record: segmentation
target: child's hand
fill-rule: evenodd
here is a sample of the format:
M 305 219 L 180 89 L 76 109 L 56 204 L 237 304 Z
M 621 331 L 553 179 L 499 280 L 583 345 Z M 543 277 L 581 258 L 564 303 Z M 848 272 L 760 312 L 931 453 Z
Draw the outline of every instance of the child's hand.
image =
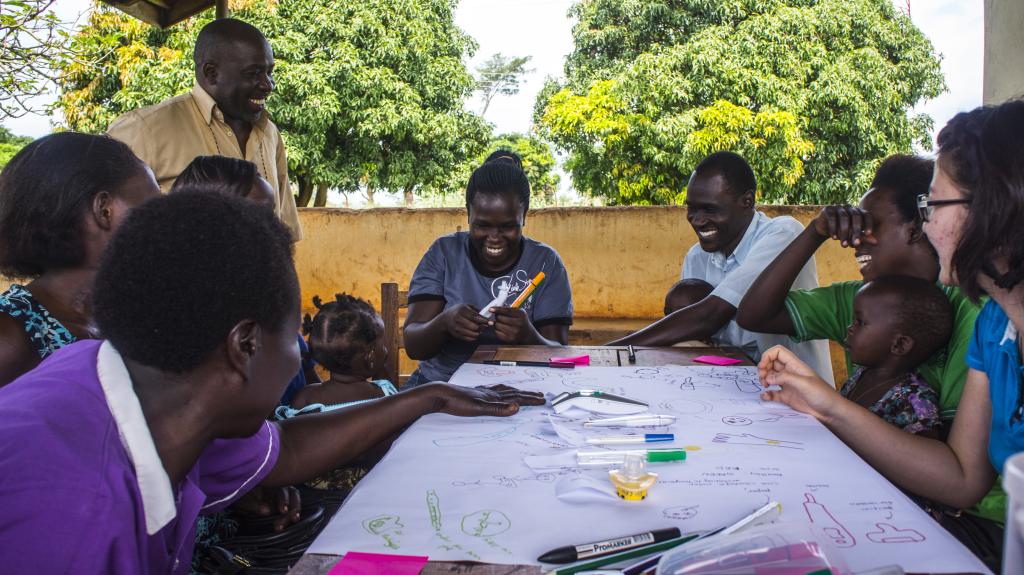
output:
M 497 338 L 503 343 L 514 344 L 522 344 L 528 342 L 535 341 L 534 329 L 525 311 L 521 308 L 514 308 L 507 306 L 491 308 L 494 314 L 493 319 L 493 324 Z
M 446 384 L 437 386 L 439 391 L 442 395 L 443 403 L 439 410 L 440 412 L 458 416 L 509 416 L 515 414 L 521 405 L 541 405 L 546 402 L 543 394 L 536 392 L 529 392 L 503 385 L 484 387 L 468 388 Z
M 834 205 L 825 207 L 811 223 L 819 235 L 841 241 L 842 247 L 850 247 L 859 245 L 863 243 L 876 244 L 878 240 L 872 235 L 873 229 L 873 220 L 870 214 L 858 207 L 847 205 Z
M 789 350 L 782 346 L 775 346 L 764 353 L 758 365 L 759 378 L 764 387 L 777 386 L 778 390 L 768 390 L 761 393 L 762 399 L 781 402 L 796 410 L 807 413 L 820 420 L 826 420 L 836 402 L 842 399 L 841 395 Z
M 487 319 L 479 315 L 479 311 L 474 307 L 467 304 L 461 304 L 448 309 L 445 313 L 445 324 L 446 330 L 451 336 L 464 341 L 471 342 L 475 341 L 487 327 L 488 323 Z

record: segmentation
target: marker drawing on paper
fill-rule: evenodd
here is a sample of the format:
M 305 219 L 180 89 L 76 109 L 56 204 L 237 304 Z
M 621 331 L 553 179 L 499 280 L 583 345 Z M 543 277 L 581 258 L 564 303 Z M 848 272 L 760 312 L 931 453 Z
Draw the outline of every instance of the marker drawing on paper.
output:
M 668 519 L 679 520 L 687 520 L 697 516 L 699 512 L 700 505 L 693 505 L 691 506 L 678 506 L 666 508 L 662 512 L 663 516 Z
M 925 541 L 926 537 L 915 529 L 900 529 L 888 523 L 876 523 L 877 531 L 872 531 L 865 534 L 866 538 L 875 543 L 889 544 L 896 543 L 915 543 Z
M 856 539 L 845 526 L 836 519 L 828 508 L 816 500 L 813 494 L 805 493 L 804 509 L 810 521 L 822 529 L 825 535 L 830 538 L 831 542 L 838 547 L 845 548 L 856 546 Z
M 744 445 L 803 450 L 802 442 L 782 440 L 762 437 L 747 433 L 741 434 L 717 433 L 711 441 L 715 443 Z
M 507 516 L 503 512 L 495 510 L 482 510 L 464 516 L 461 524 L 461 528 L 464 533 L 477 537 L 491 537 L 507 531 L 511 527 L 511 522 Z
M 399 517 L 391 515 L 382 515 L 362 521 L 363 529 L 372 534 L 382 538 L 386 547 L 393 549 L 400 549 L 400 543 L 397 537 L 402 535 L 402 530 L 404 526 L 400 521 Z

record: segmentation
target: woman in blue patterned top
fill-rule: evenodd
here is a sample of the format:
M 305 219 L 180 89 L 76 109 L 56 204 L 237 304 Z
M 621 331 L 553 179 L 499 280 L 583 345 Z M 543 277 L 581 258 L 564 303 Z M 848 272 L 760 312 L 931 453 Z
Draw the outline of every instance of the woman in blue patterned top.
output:
M 0 175 L 0 275 L 10 278 L 29 279 L 27 284 L 14 284 L 0 294 L 0 386 L 7 384 L 34 367 L 56 350 L 78 339 L 96 337 L 91 324 L 90 293 L 99 258 L 112 233 L 131 208 L 160 193 L 151 171 L 122 143 L 107 137 L 66 132 L 49 135 L 32 142 L 15 155 Z

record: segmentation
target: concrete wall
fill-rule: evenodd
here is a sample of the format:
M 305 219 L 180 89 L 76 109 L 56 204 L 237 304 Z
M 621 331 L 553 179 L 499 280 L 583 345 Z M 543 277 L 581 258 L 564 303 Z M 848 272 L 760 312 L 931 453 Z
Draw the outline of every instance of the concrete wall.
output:
M 647 318 L 660 316 L 665 292 L 678 277 L 685 253 L 697 240 L 685 217 L 685 207 L 555 208 L 530 211 L 524 233 L 553 247 L 561 254 L 569 273 L 577 316 L 596 318 Z M 305 237 L 297 246 L 296 261 L 303 291 L 303 307 L 310 308 L 312 295 L 327 297 L 336 292 L 349 292 L 379 305 L 379 283 L 394 280 L 405 290 L 420 258 L 436 237 L 468 227 L 464 209 L 415 209 L 384 208 L 367 210 L 321 209 L 299 209 Z M 816 256 L 820 283 L 824 284 L 859 277 L 852 251 L 840 248 L 836 242 L 827 242 Z M 815 207 L 772 206 L 763 208 L 769 216 L 790 215 L 806 224 L 819 210 Z
M 1010 99 L 1024 96 L 1024 36 L 1021 32 L 1024 28 L 1024 0 L 985 0 L 984 11 L 984 64 L 983 101 L 987 104 L 997 104 Z
M 651 207 L 595 208 L 553 208 L 530 211 L 524 233 L 554 247 L 566 263 L 573 291 L 578 339 L 573 342 L 589 345 L 600 344 L 620 335 L 623 330 L 635 330 L 662 314 L 664 292 L 678 279 L 685 252 L 697 241 L 685 218 L 685 207 Z M 296 246 L 296 263 L 302 289 L 303 312 L 313 312 L 312 297 L 317 294 L 326 300 L 341 291 L 366 299 L 379 309 L 381 282 L 397 282 L 402 290 L 407 289 L 413 271 L 427 248 L 438 236 L 467 228 L 467 217 L 464 209 L 417 209 L 387 208 L 363 210 L 304 208 L 298 211 L 305 239 Z M 826 242 L 815 256 L 820 284 L 860 277 L 851 251 L 840 248 L 836 242 Z M 762 208 L 770 216 L 789 215 L 806 224 L 820 209 L 812 206 L 772 206 Z M 841 347 L 831 346 L 836 382 L 845 380 L 846 372 Z M 401 373 L 412 373 L 416 364 L 402 353 Z M 6 289 L 8 283 L 0 276 L 0 289 Z

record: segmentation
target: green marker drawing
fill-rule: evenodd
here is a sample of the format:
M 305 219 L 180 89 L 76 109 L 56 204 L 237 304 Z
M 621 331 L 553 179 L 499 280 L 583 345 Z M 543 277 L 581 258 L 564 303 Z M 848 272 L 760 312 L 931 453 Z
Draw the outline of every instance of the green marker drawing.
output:
M 435 490 L 432 489 L 427 492 L 426 500 L 431 523 L 434 530 L 439 533 L 442 529 L 441 517 L 441 513 L 439 505 L 439 499 Z
M 383 515 L 376 517 L 364 520 L 362 524 L 365 530 L 373 535 L 377 535 L 384 539 L 386 546 L 392 549 L 400 549 L 400 542 L 394 536 L 402 535 L 401 529 L 405 526 L 400 523 L 400 519 L 398 516 Z
M 483 510 L 464 516 L 461 526 L 463 533 L 477 537 L 490 537 L 507 531 L 510 527 L 511 523 L 508 517 L 500 511 L 494 510 Z
M 497 543 L 492 537 L 487 537 L 483 539 L 490 547 L 501 550 L 508 555 L 512 555 L 513 553 L 511 550 Z

